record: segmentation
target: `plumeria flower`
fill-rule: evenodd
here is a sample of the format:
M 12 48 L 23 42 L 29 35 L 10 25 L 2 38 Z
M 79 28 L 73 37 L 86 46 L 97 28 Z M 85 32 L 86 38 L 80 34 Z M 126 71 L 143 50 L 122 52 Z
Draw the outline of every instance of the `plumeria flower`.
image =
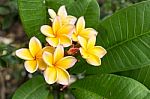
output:
M 55 47 L 60 44 L 64 46 L 65 47 L 67 47 L 71 45 L 72 43 L 72 39 L 71 41 L 70 35 L 73 33 L 74 29 L 74 25 L 68 24 L 66 24 L 62 26 L 62 21 L 60 17 L 58 16 L 56 16 L 52 25 L 52 28 L 51 26 L 45 25 L 41 26 L 41 31 L 46 37 L 47 35 L 46 40 L 51 46 Z
M 84 59 L 86 59 L 87 63 L 91 64 L 92 65 L 97 66 L 101 65 L 101 58 L 107 53 L 105 49 L 103 47 L 99 46 L 95 46 L 96 38 L 95 36 L 92 37 L 88 40 L 84 38 L 79 36 L 79 38 L 78 36 L 79 42 L 81 46 L 80 50 L 79 48 L 81 54 Z
M 92 36 L 96 36 L 97 35 L 97 31 L 92 28 L 85 28 L 85 21 L 83 16 L 81 16 L 78 20 L 76 24 L 75 32 L 72 34 L 72 37 L 73 41 L 78 41 L 78 36 L 84 37 L 84 38 L 88 39 Z
M 31 73 L 35 72 L 38 68 L 41 70 L 45 70 L 46 66 L 47 66 L 44 61 L 43 62 L 42 55 L 43 51 L 47 51 L 52 52 L 54 51 L 54 48 L 48 46 L 42 49 L 42 46 L 40 42 L 36 37 L 32 37 L 30 40 L 29 45 L 29 49 L 25 48 L 22 48 L 16 51 L 16 55 L 20 58 L 25 60 L 25 61 L 24 65 L 26 70 Z
M 50 19 L 53 23 L 53 19 L 54 20 L 56 16 L 60 16 L 61 20 L 62 20 L 62 24 L 75 24 L 75 23 L 77 19 L 76 17 L 69 15 L 67 15 L 67 12 L 65 6 L 64 5 L 62 6 L 58 9 L 58 13 L 56 15 L 56 12 L 52 9 L 48 9 L 48 12 L 51 18 Z
M 48 84 L 52 84 L 56 82 L 63 85 L 68 85 L 69 83 L 70 78 L 69 73 L 65 70 L 73 66 L 76 62 L 77 61 L 76 58 L 72 57 L 73 56 L 68 56 L 64 57 L 64 49 L 62 45 L 58 45 L 55 50 L 54 53 L 44 52 L 43 55 L 43 59 L 48 66 L 44 72 L 44 76 L 46 81 Z

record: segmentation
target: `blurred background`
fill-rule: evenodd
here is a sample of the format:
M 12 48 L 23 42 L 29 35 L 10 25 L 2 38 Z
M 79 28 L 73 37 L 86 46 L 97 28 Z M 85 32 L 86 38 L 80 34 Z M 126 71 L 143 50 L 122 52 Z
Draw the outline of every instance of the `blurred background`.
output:
M 25 70 L 23 66 L 23 61 L 16 57 L 15 54 L 15 50 L 21 47 L 23 47 L 27 46 L 28 40 L 26 35 L 24 32 L 23 27 L 20 20 L 18 10 L 17 4 L 17 0 L 0 0 L 0 99 L 11 99 L 12 96 L 15 90 L 23 83 L 31 77 L 33 76 L 29 74 L 25 71 Z M 108 16 L 112 14 L 118 10 L 122 8 L 126 7 L 133 4 L 137 2 L 143 1 L 145 0 L 97 0 L 101 8 L 101 17 L 99 18 L 103 19 L 106 16 Z

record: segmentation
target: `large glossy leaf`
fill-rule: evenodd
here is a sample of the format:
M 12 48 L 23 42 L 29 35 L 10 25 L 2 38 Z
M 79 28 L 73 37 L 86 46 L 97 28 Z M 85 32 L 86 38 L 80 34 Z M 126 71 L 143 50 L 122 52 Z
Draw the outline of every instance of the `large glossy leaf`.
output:
M 103 96 L 106 98 L 111 99 L 149 99 L 150 97 L 150 92 L 145 86 L 138 82 L 130 78 L 129 78 L 118 76 L 111 74 L 105 74 L 101 75 L 98 75 L 90 76 L 76 82 L 71 86 L 72 90 L 72 92 L 76 94 L 76 92 L 81 95 L 83 95 L 83 92 L 79 93 L 78 91 L 82 90 L 85 91 L 93 93 L 98 95 Z M 87 94 L 88 96 L 88 93 Z
M 44 36 L 40 33 L 40 29 L 41 25 L 46 24 L 46 16 L 47 14 L 45 5 L 43 0 L 18 0 L 19 12 L 19 16 L 20 14 L 21 20 L 22 22 L 26 33 L 29 37 L 36 36 L 43 41 L 44 41 Z
M 77 89 L 72 91 L 75 98 L 78 99 L 104 99 L 106 98 L 102 97 L 99 95 L 93 92 L 83 89 Z
M 149 66 L 139 69 L 127 71 L 117 73 L 117 74 L 125 76 L 130 77 L 140 82 L 150 89 L 150 76 L 149 78 L 150 72 L 150 66 Z
M 8 66 L 7 65 L 7 64 L 3 59 L 2 60 L 0 55 L 0 57 L 0 68 Z
M 136 69 L 144 67 L 149 65 L 150 63 L 150 20 L 149 22 L 150 16 L 150 1 L 144 1 L 146 2 L 139 3 L 119 11 L 113 15 L 107 18 L 100 23 L 99 29 L 99 33 L 97 39 L 98 45 L 102 45 L 106 49 L 108 53 L 106 55 L 102 60 L 102 64 L 100 68 L 90 67 L 89 65 L 85 65 L 85 62 L 80 62 L 80 66 L 76 67 L 72 70 L 72 72 L 85 71 L 88 73 L 111 73 L 121 71 Z
M 49 89 L 48 89 L 44 80 L 43 78 L 44 77 L 39 76 L 35 77 L 31 79 L 22 85 L 20 86 L 22 87 L 18 88 L 14 95 L 12 99 L 47 99 L 49 93 Z

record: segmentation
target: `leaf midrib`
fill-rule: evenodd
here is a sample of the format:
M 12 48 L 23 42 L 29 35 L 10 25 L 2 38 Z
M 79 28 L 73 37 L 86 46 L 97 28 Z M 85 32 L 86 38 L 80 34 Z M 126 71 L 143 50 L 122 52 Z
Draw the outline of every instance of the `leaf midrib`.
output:
M 33 89 L 30 93 L 25 96 L 24 99 L 28 99 L 26 98 L 31 95 L 33 92 L 34 94 L 34 90 L 35 91 L 39 88 L 45 84 L 46 83 L 43 83 L 41 84 L 37 87 Z
M 106 47 L 107 51 L 119 46 L 120 46 L 128 42 L 138 38 L 139 37 L 143 36 L 150 33 L 150 31 L 143 33 L 134 37 L 130 38 L 119 43 L 113 45 L 113 46 L 107 48 Z

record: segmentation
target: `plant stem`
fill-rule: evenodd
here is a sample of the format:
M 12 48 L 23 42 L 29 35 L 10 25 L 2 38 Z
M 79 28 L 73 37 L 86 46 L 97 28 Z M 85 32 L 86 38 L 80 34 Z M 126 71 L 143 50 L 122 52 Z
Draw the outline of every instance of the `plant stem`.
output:
M 1 84 L 0 88 L 1 86 L 0 93 L 0 97 L 1 95 L 0 99 L 5 99 L 5 89 L 6 91 L 5 87 L 5 83 L 3 75 L 0 70 L 0 86 Z
M 56 90 L 54 90 L 54 99 L 59 99 L 59 92 Z
M 60 98 L 59 93 L 59 85 L 55 84 L 53 87 L 53 91 L 54 99 L 59 99 Z

